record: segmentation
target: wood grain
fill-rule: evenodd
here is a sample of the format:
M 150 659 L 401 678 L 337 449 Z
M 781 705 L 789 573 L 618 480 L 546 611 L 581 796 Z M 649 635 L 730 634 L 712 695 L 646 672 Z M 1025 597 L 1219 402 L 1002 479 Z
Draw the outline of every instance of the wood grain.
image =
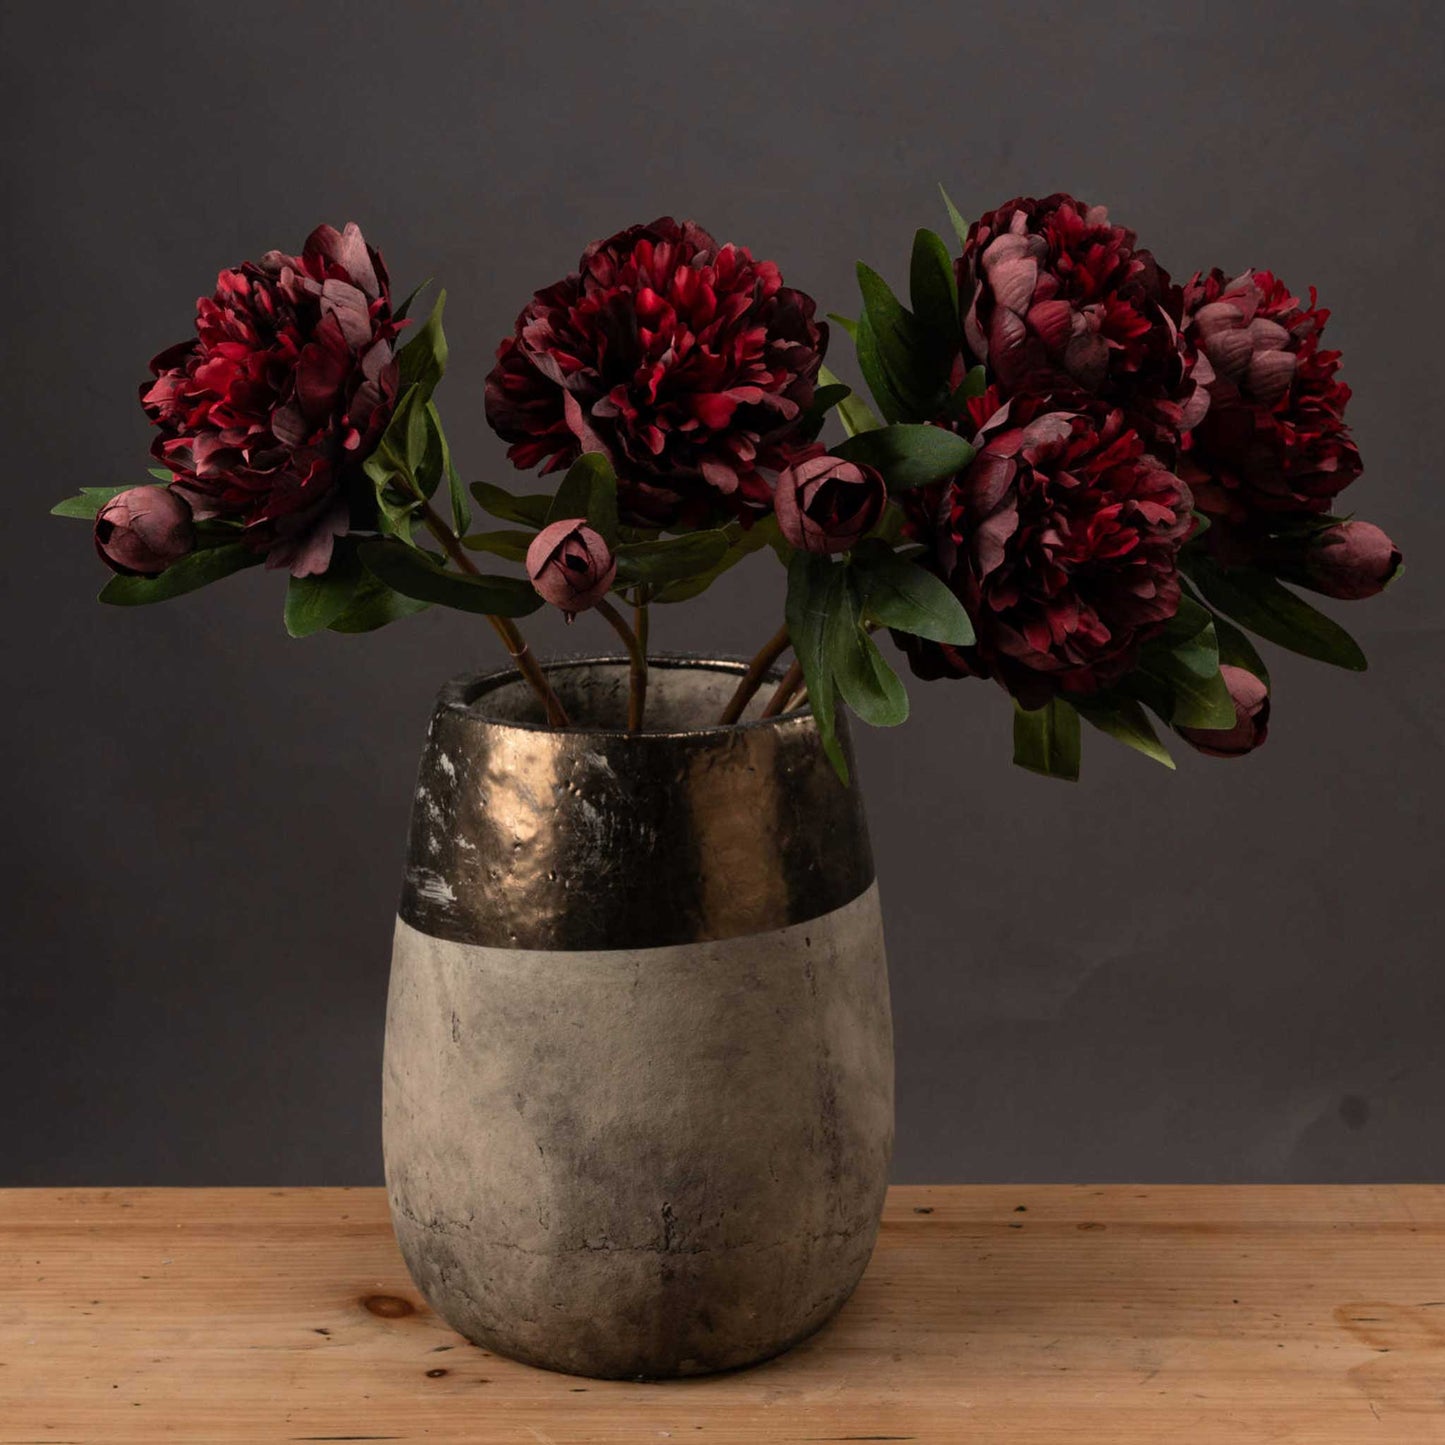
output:
M 393 1243 L 380 1190 L 0 1191 L 0 1445 L 154 1445 L 158 1442 L 426 1441 L 478 1445 L 573 1445 L 577 1442 L 966 1442 L 970 1445 L 1227 1445 L 1445 1442 L 1445 1187 L 1078 1187 L 894 1188 L 876 1258 L 855 1298 L 832 1326 L 782 1360 L 726 1377 L 660 1384 L 602 1383 L 531 1370 L 467 1345 L 426 1309 L 409 1282 Z

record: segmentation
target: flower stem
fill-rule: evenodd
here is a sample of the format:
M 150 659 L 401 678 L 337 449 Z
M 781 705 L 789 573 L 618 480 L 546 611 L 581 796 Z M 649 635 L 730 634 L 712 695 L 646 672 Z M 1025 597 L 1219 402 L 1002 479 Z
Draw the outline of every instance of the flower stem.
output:
M 645 653 L 638 634 L 611 603 L 604 598 L 595 603 L 595 609 L 612 627 L 624 643 L 630 660 L 628 710 L 628 731 L 636 733 L 643 729 L 647 684 L 647 665 Z
M 726 726 L 737 722 L 749 702 L 760 687 L 768 670 L 791 643 L 788 627 L 785 623 L 753 658 L 726 706 L 719 720 L 719 725 Z
M 569 726 L 570 718 L 520 631 L 511 619 L 487 613 L 488 620 L 498 634 L 521 674 L 543 704 L 549 726 Z M 459 539 L 426 500 L 422 500 L 420 512 L 426 526 L 460 570 L 473 575 L 479 575 L 479 570 L 463 547 Z
M 764 718 L 776 716 L 782 712 L 798 690 L 803 680 L 803 672 L 801 663 L 795 660 L 779 684 L 760 715 Z

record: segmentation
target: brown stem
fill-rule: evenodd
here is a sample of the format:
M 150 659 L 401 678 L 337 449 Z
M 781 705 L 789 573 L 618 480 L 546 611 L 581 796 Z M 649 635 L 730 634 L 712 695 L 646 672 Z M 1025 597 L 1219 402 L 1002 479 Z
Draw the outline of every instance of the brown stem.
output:
M 764 645 L 751 661 L 719 719 L 719 725 L 726 726 L 737 722 L 748 704 L 761 685 L 769 669 L 790 644 L 789 628 L 784 624 Z
M 795 660 L 786 673 L 763 710 L 761 717 L 768 718 L 776 716 L 782 712 L 798 690 L 803 680 L 803 672 L 801 663 Z
M 527 681 L 543 704 L 549 725 L 556 727 L 569 725 L 570 720 L 563 705 L 552 688 L 544 672 L 515 623 L 510 619 L 487 613 L 488 620 L 495 629 L 522 676 Z M 422 500 L 420 511 L 425 525 L 459 569 L 474 576 L 479 574 L 479 570 L 463 547 L 459 539 L 426 500 Z
M 639 588 L 635 595 L 638 599 L 634 605 L 634 630 L 645 659 L 648 653 L 650 621 L 646 590 Z
M 604 598 L 595 603 L 595 610 L 605 619 L 623 641 L 629 657 L 628 732 L 641 732 L 644 718 L 647 683 L 647 667 L 646 658 L 638 636 L 612 604 Z

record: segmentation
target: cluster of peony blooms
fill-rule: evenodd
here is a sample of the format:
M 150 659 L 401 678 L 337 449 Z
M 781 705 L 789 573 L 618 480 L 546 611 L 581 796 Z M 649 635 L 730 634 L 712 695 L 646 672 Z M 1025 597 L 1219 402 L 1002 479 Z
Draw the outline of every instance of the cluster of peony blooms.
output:
M 1264 271 L 1198 273 L 1181 286 L 1102 209 L 1057 195 L 1011 201 L 967 226 L 949 204 L 961 253 L 925 229 L 914 240 L 907 307 L 872 268 L 860 266 L 861 314 L 831 318 L 852 337 L 872 407 L 823 367 L 830 328 L 774 265 L 689 223 L 663 218 L 587 246 L 575 272 L 535 293 L 500 346 L 485 388 L 485 412 L 517 468 L 560 476 L 554 491 L 519 496 L 491 482 L 462 485 L 432 395 L 447 365 L 441 302 L 401 345 L 409 303 L 393 306 L 386 266 L 355 225 L 317 228 L 296 257 L 277 252 L 221 273 L 214 294 L 199 300 L 195 336 L 157 355 L 140 399 L 155 431 L 156 485 L 86 490 L 55 510 L 94 519 L 95 547 L 116 574 L 101 597 L 126 605 L 176 596 L 260 561 L 290 570 L 285 619 L 292 633 L 366 631 L 436 604 L 487 614 L 558 726 L 569 722 L 515 621 L 546 602 L 572 616 L 594 610 L 618 633 L 632 661 L 634 727 L 644 727 L 647 609 L 692 598 L 753 552 L 773 550 L 789 570 L 784 624 L 753 661 L 720 722 L 735 721 L 789 650 L 794 658 L 762 709 L 773 714 L 807 697 L 831 757 L 839 702 L 872 724 L 905 718 L 907 693 L 874 639 L 890 633 L 918 678 L 993 678 L 1013 699 L 1016 761 L 1056 777 L 1078 775 L 1080 719 L 1166 763 L 1151 712 L 1201 752 L 1237 757 L 1266 738 L 1270 677 L 1249 633 L 1346 668 L 1365 665 L 1353 640 L 1295 589 L 1351 600 L 1379 593 L 1400 570 L 1400 552 L 1373 524 L 1334 515 L 1337 498 L 1362 470 L 1343 414 L 1350 394 L 1322 337 L 1328 313 Z M 479 552 L 521 564 L 524 576 L 482 572 Z M 471 531 L 471 498 L 509 527 Z M 818 438 L 833 415 L 846 435 L 829 447 Z

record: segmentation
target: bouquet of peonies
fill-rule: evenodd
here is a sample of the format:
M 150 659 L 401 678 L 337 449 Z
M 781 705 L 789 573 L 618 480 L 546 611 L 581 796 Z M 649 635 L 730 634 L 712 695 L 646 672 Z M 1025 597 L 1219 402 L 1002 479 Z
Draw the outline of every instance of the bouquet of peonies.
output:
M 1205 754 L 1242 756 L 1266 739 L 1270 677 L 1249 634 L 1346 669 L 1366 666 L 1352 638 L 1293 589 L 1349 600 L 1379 593 L 1400 570 L 1400 553 L 1374 524 L 1335 515 L 1336 498 L 1362 470 L 1343 413 L 1350 394 L 1321 338 L 1329 313 L 1264 271 L 1198 273 L 1182 287 L 1103 210 L 1063 195 L 1012 201 L 968 225 L 948 203 L 961 254 L 928 229 L 914 237 L 906 307 L 877 272 L 861 263 L 858 319 L 830 318 L 851 337 L 872 407 L 823 367 L 829 331 L 808 294 L 785 286 L 776 266 L 668 217 L 589 245 L 574 273 L 533 295 L 486 379 L 485 412 L 517 468 L 561 476 L 555 491 L 518 495 L 491 482 L 461 483 L 433 396 L 447 364 L 442 295 L 402 345 L 411 298 L 394 306 L 386 267 L 355 225 L 317 228 L 298 257 L 276 252 L 220 274 L 214 295 L 198 301 L 196 335 L 156 356 L 140 402 L 157 429 L 151 485 L 86 489 L 54 511 L 94 520 L 95 548 L 114 573 L 100 599 L 123 606 L 172 598 L 259 562 L 290 571 L 284 619 L 291 634 L 368 631 L 437 604 L 486 615 L 556 727 L 570 722 L 515 621 L 544 604 L 598 615 L 619 634 L 631 660 L 630 727 L 645 726 L 648 608 L 693 598 L 753 552 L 773 552 L 788 569 L 785 621 L 749 666 L 719 723 L 736 721 L 789 649 L 794 661 L 767 697 L 764 716 L 807 701 L 839 770 L 834 728 L 840 702 L 876 726 L 904 721 L 908 697 L 874 637 L 887 630 L 919 678 L 993 678 L 1013 699 L 1015 761 L 1052 777 L 1078 776 L 1081 720 L 1172 767 L 1150 714 Z M 479 555 L 522 565 L 525 577 L 481 568 Z M 504 527 L 473 531 L 472 499 Z M 845 437 L 829 446 L 818 439 L 833 412 Z

